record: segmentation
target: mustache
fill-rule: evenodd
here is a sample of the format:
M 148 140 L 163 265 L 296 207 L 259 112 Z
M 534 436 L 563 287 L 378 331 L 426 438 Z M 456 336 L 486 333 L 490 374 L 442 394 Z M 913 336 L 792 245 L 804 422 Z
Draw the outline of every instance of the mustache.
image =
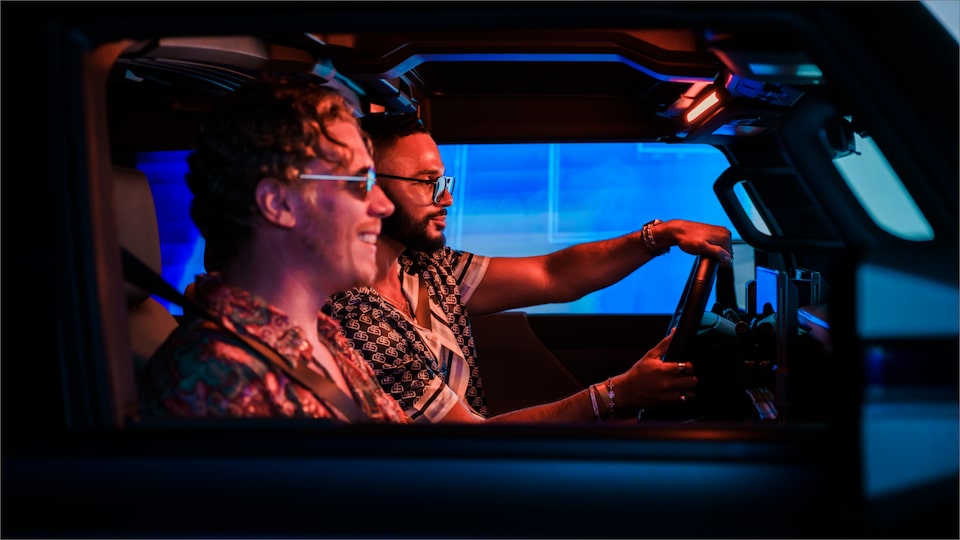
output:
M 426 217 L 426 221 L 428 221 L 434 218 L 446 216 L 448 213 L 446 209 L 442 209 L 437 212 Z

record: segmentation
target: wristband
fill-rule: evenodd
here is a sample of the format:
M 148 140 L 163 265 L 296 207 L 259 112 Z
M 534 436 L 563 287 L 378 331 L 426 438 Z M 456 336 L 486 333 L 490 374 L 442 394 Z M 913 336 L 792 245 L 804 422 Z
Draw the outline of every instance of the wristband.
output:
M 598 422 L 602 422 L 602 417 L 601 417 L 593 385 L 591 384 L 589 387 L 589 395 L 594 415 Z
M 607 383 L 607 395 L 609 400 L 608 403 L 608 409 L 611 417 L 615 416 L 615 396 L 614 385 L 612 381 L 612 378 L 608 378 Z
M 653 228 L 663 222 L 659 219 L 655 219 L 645 224 L 644 224 L 641 230 L 641 239 L 645 247 L 652 252 L 653 256 L 660 256 L 666 254 L 670 251 L 670 247 L 658 248 L 656 240 L 653 233 Z

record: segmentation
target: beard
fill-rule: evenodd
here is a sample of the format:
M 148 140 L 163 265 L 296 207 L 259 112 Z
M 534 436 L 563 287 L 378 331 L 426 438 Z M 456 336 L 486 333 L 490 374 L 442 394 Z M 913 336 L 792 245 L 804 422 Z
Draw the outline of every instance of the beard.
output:
M 429 221 L 435 217 L 446 215 L 446 210 L 442 210 L 417 220 L 404 210 L 397 206 L 393 214 L 383 219 L 381 234 L 388 236 L 400 242 L 408 249 L 423 252 L 432 252 L 445 247 L 445 236 L 442 232 L 436 237 L 429 236 Z

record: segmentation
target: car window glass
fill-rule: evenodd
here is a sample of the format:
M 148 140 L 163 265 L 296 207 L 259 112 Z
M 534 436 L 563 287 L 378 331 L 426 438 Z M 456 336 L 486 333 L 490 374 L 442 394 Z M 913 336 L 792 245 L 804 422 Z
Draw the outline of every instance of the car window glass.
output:
M 959 43 L 960 41 L 960 2 L 953 0 L 924 0 L 922 2 Z
M 758 209 L 758 207 L 751 196 L 748 187 L 748 181 L 744 180 L 734 184 L 734 194 L 755 228 L 761 233 L 770 237 L 771 232 L 764 218 Z
M 447 172 L 458 178 L 453 206 L 448 209 L 447 242 L 452 247 L 486 255 L 521 256 L 547 253 L 581 242 L 603 239 L 633 231 L 649 220 L 679 218 L 727 226 L 736 238 L 737 234 L 712 190 L 712 183 L 730 165 L 720 151 L 708 145 L 671 145 L 664 143 L 565 143 L 561 144 L 501 144 L 440 145 Z M 570 303 L 536 306 L 522 310 L 530 313 L 664 314 L 673 312 L 689 271 L 693 257 L 676 248 L 616 284 Z
M 915 241 L 933 240 L 933 230 L 902 183 L 871 138 L 864 138 L 854 133 L 857 152 L 832 161 L 851 190 L 877 225 L 886 231 L 903 239 Z
M 712 183 L 730 164 L 719 150 L 707 145 L 672 145 L 656 143 L 567 143 L 563 144 L 484 144 L 439 146 L 448 174 L 457 178 L 453 205 L 448 210 L 447 245 L 485 255 L 522 256 L 548 253 L 583 241 L 598 240 L 633 231 L 651 219 L 685 219 L 727 226 L 739 241 L 738 235 L 713 192 Z M 149 177 L 158 212 L 164 278 L 181 292 L 203 269 L 204 242 L 189 219 L 190 193 L 184 182 L 186 151 L 138 153 L 137 166 Z M 612 314 L 672 314 L 694 258 L 677 248 L 616 284 L 570 303 L 535 306 L 523 310 L 529 313 Z M 752 264 L 752 249 L 742 244 L 736 249 L 736 263 Z M 182 313 L 181 308 L 158 298 L 175 316 Z M 739 272 L 745 280 L 752 277 L 752 267 Z M 743 287 L 738 285 L 739 303 L 745 305 Z

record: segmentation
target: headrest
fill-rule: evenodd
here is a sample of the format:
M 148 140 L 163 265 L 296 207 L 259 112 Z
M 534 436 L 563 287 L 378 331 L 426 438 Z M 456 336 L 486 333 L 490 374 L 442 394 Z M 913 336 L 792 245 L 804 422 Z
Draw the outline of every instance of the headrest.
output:
M 118 232 L 118 243 L 157 272 L 161 272 L 161 258 L 159 234 L 154 201 L 148 179 L 143 172 L 129 167 L 113 166 L 114 188 L 113 192 Z M 125 287 L 128 308 L 134 306 L 149 298 L 149 293 L 127 283 Z

